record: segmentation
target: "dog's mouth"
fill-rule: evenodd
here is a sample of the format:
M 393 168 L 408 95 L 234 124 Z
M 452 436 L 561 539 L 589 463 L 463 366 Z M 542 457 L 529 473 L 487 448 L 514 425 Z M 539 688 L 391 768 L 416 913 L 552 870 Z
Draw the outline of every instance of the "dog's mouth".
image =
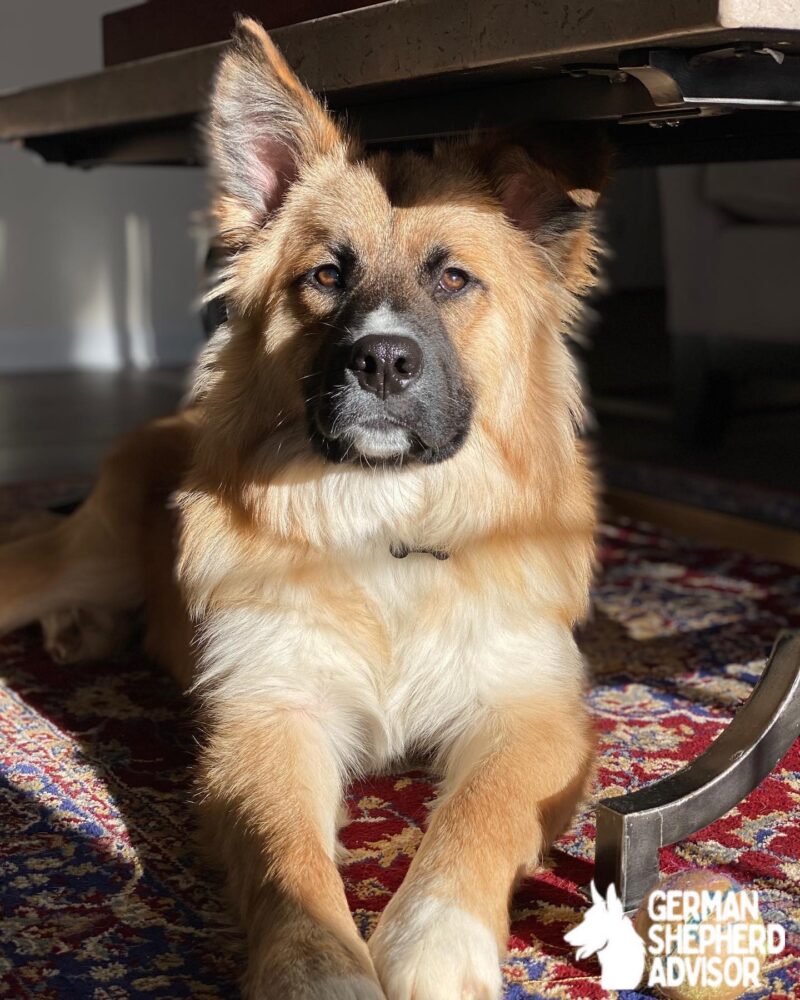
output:
M 310 414 L 310 438 L 315 449 L 331 462 L 352 463 L 373 466 L 377 464 L 402 465 L 411 462 L 431 464 L 445 460 L 457 452 L 466 438 L 469 427 L 469 417 L 454 432 L 445 437 L 439 437 L 402 419 L 383 413 L 352 420 L 343 420 L 339 414 L 332 415 L 322 406 L 317 406 Z
M 345 424 L 340 420 L 326 421 L 318 409 L 314 414 L 312 422 L 312 440 L 318 450 L 329 460 L 341 463 L 350 462 L 373 465 L 377 463 L 400 465 L 409 460 L 432 461 L 429 457 L 441 450 L 434 441 L 427 440 L 424 436 L 405 422 L 386 415 L 380 415 Z
M 349 440 L 350 446 L 355 454 L 364 459 L 391 462 L 399 462 L 412 451 L 419 450 L 420 439 L 400 422 L 382 415 L 353 425 L 345 433 L 345 438 Z

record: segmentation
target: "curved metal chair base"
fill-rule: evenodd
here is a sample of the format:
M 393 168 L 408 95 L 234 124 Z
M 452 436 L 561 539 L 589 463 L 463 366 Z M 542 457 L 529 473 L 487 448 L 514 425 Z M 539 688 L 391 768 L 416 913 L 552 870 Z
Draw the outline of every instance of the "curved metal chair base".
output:
M 726 814 L 767 776 L 800 735 L 800 633 L 780 633 L 762 675 L 745 704 L 708 750 L 676 773 L 635 792 L 599 803 L 597 810 L 596 866 L 595 883 L 604 892 L 612 881 L 627 913 L 635 909 L 659 878 L 658 848 L 681 840 Z

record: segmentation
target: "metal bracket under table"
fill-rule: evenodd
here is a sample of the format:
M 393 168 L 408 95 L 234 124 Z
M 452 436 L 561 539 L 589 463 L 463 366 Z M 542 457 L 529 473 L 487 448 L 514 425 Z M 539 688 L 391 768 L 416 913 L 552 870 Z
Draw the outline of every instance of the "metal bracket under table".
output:
M 747 701 L 720 735 L 700 756 L 672 775 L 635 792 L 599 803 L 597 810 L 596 865 L 595 882 L 603 893 L 612 882 L 626 912 L 634 911 L 659 878 L 659 848 L 677 842 L 715 821 L 735 806 L 768 775 L 800 735 L 800 633 L 782 632 L 778 636 L 762 675 Z

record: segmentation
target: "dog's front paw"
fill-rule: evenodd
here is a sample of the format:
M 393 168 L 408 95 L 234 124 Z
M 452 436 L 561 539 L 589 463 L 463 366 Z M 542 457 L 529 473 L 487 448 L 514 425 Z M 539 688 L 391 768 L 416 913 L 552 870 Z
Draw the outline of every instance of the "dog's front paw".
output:
M 299 966 L 290 971 L 278 969 L 273 977 L 267 977 L 259 983 L 246 985 L 243 992 L 245 1000 L 385 1000 L 384 994 L 376 982 L 368 977 L 356 974 L 350 975 L 329 974 L 321 970 Z
M 356 976 L 323 976 L 311 987 L 308 996 L 308 1000 L 385 1000 L 384 995 L 376 983 L 366 977 Z
M 490 928 L 476 917 L 457 907 L 430 897 L 404 900 L 397 897 L 389 905 L 369 943 L 370 952 L 388 1000 L 497 1000 L 502 989 L 497 941 Z
M 261 949 L 253 949 L 243 983 L 243 1000 L 385 1000 L 366 946 L 353 925 L 349 943 L 341 940 L 303 915 L 299 915 L 273 930 L 271 938 L 264 942 Z

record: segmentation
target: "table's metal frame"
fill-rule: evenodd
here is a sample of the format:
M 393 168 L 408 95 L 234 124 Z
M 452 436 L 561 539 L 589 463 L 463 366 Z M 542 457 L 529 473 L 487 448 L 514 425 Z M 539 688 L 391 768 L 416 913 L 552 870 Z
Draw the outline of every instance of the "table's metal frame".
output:
M 783 633 L 778 638 L 764 670 L 750 697 L 714 743 L 701 755 L 674 774 L 633 793 L 602 801 L 597 807 L 596 863 L 595 883 L 604 891 L 613 882 L 626 911 L 633 911 L 659 879 L 659 848 L 676 842 L 705 827 L 734 807 L 770 773 L 800 735 L 800 634 Z
M 312 88 L 325 94 L 334 111 L 345 111 L 368 144 L 415 143 L 485 127 L 522 126 L 532 122 L 606 124 L 625 162 L 672 162 L 689 159 L 800 157 L 800 117 L 785 109 L 800 108 L 800 5 L 786 0 L 674 0 L 670 3 L 637 3 L 632 0 L 570 0 L 552 5 L 515 0 L 390 0 L 376 5 L 279 29 L 272 33 L 293 65 Z M 214 67 L 224 46 L 215 44 L 119 66 L 90 76 L 0 96 L 0 139 L 20 143 L 48 160 L 88 166 L 99 163 L 200 163 L 196 121 L 205 105 Z M 658 877 L 658 848 L 700 829 L 732 807 L 770 771 L 800 732 L 800 637 L 779 638 L 763 676 L 747 703 L 711 748 L 677 774 L 630 795 L 603 802 L 598 808 L 597 881 L 603 888 L 613 881 L 627 910 L 633 908 Z M 767 115 L 752 109 L 784 109 Z

